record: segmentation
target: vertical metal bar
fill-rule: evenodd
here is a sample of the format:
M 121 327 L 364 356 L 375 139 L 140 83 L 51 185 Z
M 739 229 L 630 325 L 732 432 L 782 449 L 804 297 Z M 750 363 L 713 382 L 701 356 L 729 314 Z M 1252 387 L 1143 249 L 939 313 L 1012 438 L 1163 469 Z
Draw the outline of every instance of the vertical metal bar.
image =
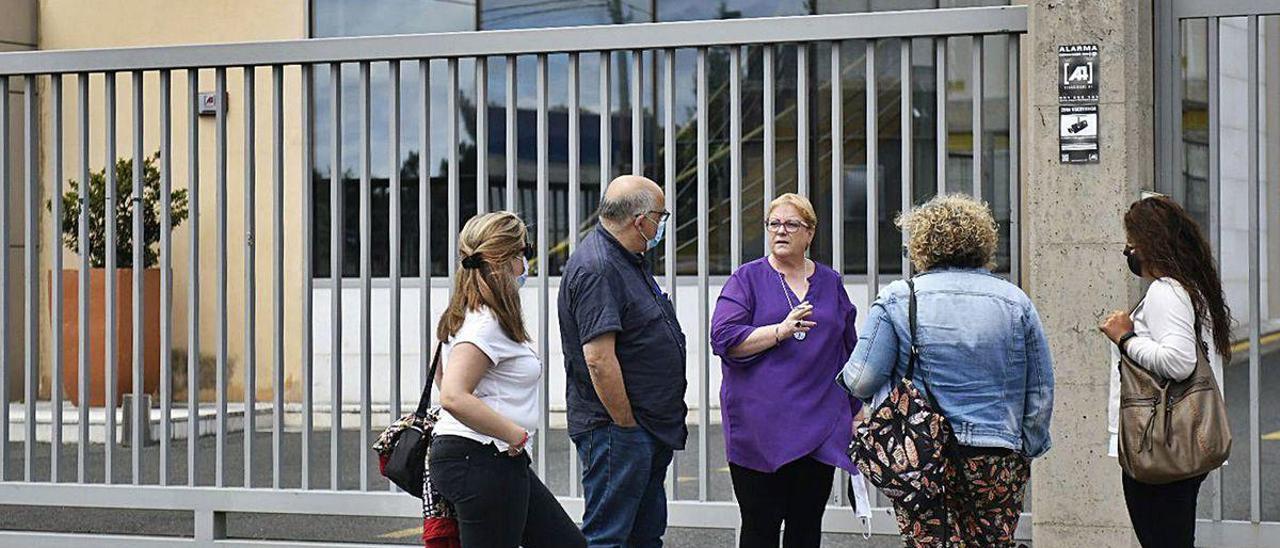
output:
M 568 182 L 569 188 L 568 205 L 569 249 L 571 254 L 575 251 L 578 243 L 581 220 L 580 212 L 581 176 L 580 156 L 581 148 L 580 107 L 580 58 L 577 52 L 568 53 L 568 80 L 567 84 L 568 94 Z M 572 499 L 580 496 L 580 478 L 576 453 L 571 449 L 568 453 L 568 494 Z
M 360 298 L 360 448 L 369 447 L 369 432 L 371 428 L 371 354 L 372 350 L 371 301 L 371 191 L 371 154 L 370 65 L 367 61 L 359 63 L 360 167 L 359 207 Z M 359 484 L 362 491 L 368 491 L 368 450 L 361 450 L 359 461 Z
M 90 177 L 90 111 L 89 86 L 90 74 L 81 72 L 77 77 L 79 112 L 79 125 L 80 179 L 77 228 L 80 256 L 77 288 L 78 376 L 77 381 L 78 409 L 77 469 L 76 482 L 87 483 L 87 463 L 88 459 L 90 392 L 88 371 L 90 357 L 89 312 L 88 300 L 90 264 L 90 253 L 88 249 L 88 205 L 86 187 Z M 7 163 L 0 161 L 0 171 L 7 175 Z M 0 146 L 0 156 L 7 154 L 7 143 Z M 0 86 L 8 80 L 0 77 Z M 0 125 L 7 128 L 7 118 Z M 196 216 L 192 215 L 193 224 Z M 1 362 L 4 354 L 0 354 Z
M 518 211 L 517 197 L 518 177 L 518 161 L 517 92 L 517 57 L 509 54 L 506 58 L 506 173 L 505 208 L 513 212 Z M 449 261 L 455 260 L 451 256 Z
M 340 441 L 342 410 L 342 292 L 344 243 L 345 239 L 343 201 L 345 183 L 341 161 L 342 130 L 341 125 L 341 63 L 330 63 L 330 95 L 331 99 L 330 171 L 330 254 L 331 312 L 330 321 L 331 357 L 330 374 L 331 378 L 330 419 L 330 489 L 338 491 L 340 478 Z
M 911 208 L 914 200 L 914 181 L 913 160 L 914 138 L 914 123 L 912 76 L 912 38 L 902 38 L 900 44 L 900 119 L 901 123 L 900 156 L 902 180 L 901 189 L 900 212 L 906 212 Z M 906 253 L 902 253 L 901 262 L 901 273 L 904 278 L 911 276 L 912 266 Z M 906 246 L 908 242 L 908 234 L 904 229 L 901 234 L 902 246 Z
M 50 441 L 50 482 L 58 484 L 62 449 L 63 405 L 62 393 L 64 360 L 62 323 L 63 295 L 62 277 L 63 273 L 63 255 L 61 243 L 63 208 L 63 101 L 62 90 L 63 78 L 61 74 L 52 74 L 50 80 L 52 118 L 51 122 L 52 182 L 54 191 L 50 199 L 52 227 L 49 248 L 52 259 L 50 280 L 51 298 L 51 315 L 50 328 L 53 339 L 51 351 L 51 389 L 52 427 Z M 165 454 L 162 450 L 162 463 Z
M 642 78 L 643 74 L 642 67 L 643 54 L 642 50 L 633 50 L 630 57 L 631 87 L 630 98 L 631 102 L 632 156 L 632 175 L 643 175 L 644 171 L 643 160 L 643 111 Z
M 24 469 L 24 481 L 32 482 L 35 466 L 36 425 L 36 403 L 39 379 L 38 347 L 39 289 L 38 252 L 38 197 L 40 193 L 37 162 L 39 148 L 37 132 L 38 107 L 36 103 L 36 76 L 27 74 L 24 78 L 23 104 L 24 172 L 26 180 L 24 212 L 24 318 L 25 371 L 24 400 L 25 408 Z M 7 95 L 0 100 L 9 100 Z
M 763 215 L 767 218 L 770 202 L 775 198 L 776 153 L 775 106 L 776 84 L 775 61 L 775 47 L 771 44 L 765 44 L 760 46 L 763 50 L 763 106 L 764 142 L 763 161 L 764 165 L 763 184 Z M 764 241 L 769 241 L 766 233 Z
M 431 203 L 430 183 L 431 179 L 430 130 L 431 118 L 430 63 L 426 58 L 418 61 L 418 84 L 421 95 L 418 127 L 419 131 L 419 179 L 418 184 L 419 278 L 420 290 L 419 294 L 420 354 L 419 367 L 421 387 L 425 387 L 433 348 L 431 330 L 431 266 L 430 259 L 431 239 L 430 235 Z M 507 128 L 510 136 L 511 129 Z
M 831 266 L 839 275 L 844 273 L 843 266 L 844 252 L 843 235 L 844 213 L 843 209 L 844 179 L 843 150 L 844 146 L 843 117 L 843 82 L 842 41 L 832 41 L 830 45 L 831 111 L 831 208 L 832 251 Z
M 199 161 L 200 152 L 199 135 L 199 70 L 193 68 L 186 71 L 188 83 L 188 152 L 189 248 L 188 329 L 187 372 L 188 409 L 187 422 L 187 459 L 188 485 L 194 487 L 197 482 L 197 442 L 199 431 L 199 365 L 201 356 L 200 349 L 200 279 L 201 273 L 199 261 L 200 252 Z M 82 180 L 88 180 L 88 155 L 85 153 Z M 82 98 L 87 94 L 87 75 L 82 81 Z M 87 117 L 83 122 L 82 134 L 87 137 Z M 88 350 L 87 343 L 82 343 L 84 353 Z M 82 308 L 82 324 L 86 310 Z M 82 287 L 87 287 L 87 283 L 82 280 Z M 222 99 L 218 98 L 217 103 L 221 105 Z M 82 415 L 82 421 L 88 417 Z
M 1207 19 L 1207 60 L 1208 94 L 1209 138 L 1208 152 L 1209 156 L 1209 212 L 1210 240 L 1218 262 L 1221 263 L 1221 178 L 1221 150 L 1219 138 L 1221 126 L 1220 105 L 1220 80 L 1219 76 L 1220 66 L 1220 20 L 1216 16 Z M 1214 511 L 1221 511 L 1220 506 Z
M 9 393 L 8 376 L 9 352 L 8 336 L 9 324 L 8 320 L 11 308 L 8 289 L 9 283 L 9 240 L 8 236 L 10 223 L 9 215 L 11 190 L 10 151 L 11 144 L 9 136 L 10 119 L 9 100 L 10 85 L 8 76 L 0 75 L 0 117 L 0 251 L 0 314 L 0 334 L 4 334 L 4 342 L 0 344 L 0 481 L 8 480 L 10 430 Z M 87 393 L 82 391 L 82 398 L 86 398 Z M 82 409 L 88 406 L 82 405 Z
M 869 39 L 866 43 L 866 149 L 867 162 L 866 171 L 867 220 L 867 303 L 874 302 L 879 288 L 878 235 L 879 222 L 878 137 L 878 87 L 876 67 L 876 42 Z
M 611 51 L 601 51 L 599 60 L 600 96 L 600 113 L 599 117 L 600 129 L 599 145 L 600 149 L 600 196 L 602 200 L 606 188 L 611 179 L 611 150 L 612 146 L 611 125 L 612 116 L 611 97 Z
M 300 352 L 302 383 L 302 430 L 300 434 L 300 489 L 310 489 L 310 466 L 314 425 L 314 406 L 313 386 L 314 378 L 313 336 L 314 322 L 313 287 L 314 279 L 314 245 L 313 234 L 315 218 L 314 211 L 315 184 L 314 177 L 314 145 L 313 102 L 314 96 L 313 65 L 301 64 L 299 79 L 301 89 L 300 118 L 300 163 L 299 167 L 303 189 L 301 193 L 301 212 L 302 227 L 299 236 L 303 253 L 302 272 L 301 348 Z
M 663 79 L 662 83 L 664 127 L 664 173 L 663 182 L 667 210 L 671 212 L 669 223 L 679 219 L 678 210 L 676 180 L 676 126 L 674 113 L 675 105 L 675 51 L 671 49 L 663 49 Z M 674 230 L 664 239 L 664 269 L 666 280 L 666 290 L 671 301 L 673 309 L 677 309 L 678 278 L 677 267 L 678 231 Z M 673 457 L 672 465 L 668 471 L 666 479 L 666 494 L 669 501 L 677 498 L 676 482 L 678 461 Z
M 243 487 L 252 487 L 252 465 L 253 461 L 256 407 L 256 365 L 257 361 L 256 332 L 256 189 L 256 80 L 255 67 L 247 66 L 243 68 L 243 108 L 244 122 L 243 164 L 244 174 L 243 219 L 245 232 L 243 245 L 244 261 L 244 354 L 243 358 L 244 390 L 243 438 L 244 442 Z
M 973 35 L 971 49 L 972 57 L 971 115 L 972 185 L 971 192 L 975 199 L 981 201 L 983 196 L 982 181 L 984 153 L 983 138 L 984 121 L 983 110 L 984 102 L 983 98 L 984 92 L 984 41 L 982 35 Z
M 116 439 L 116 419 L 117 357 L 117 312 L 116 269 L 117 265 L 116 222 L 104 222 L 105 233 L 104 244 L 105 268 L 105 305 L 104 360 L 106 369 L 104 377 L 106 442 L 104 448 L 105 483 L 113 484 L 114 454 Z M 104 73 L 104 112 L 105 116 L 104 137 L 106 152 L 104 156 L 105 188 L 105 198 L 104 211 L 117 212 L 116 151 L 116 73 Z
M 476 143 L 476 193 L 477 215 L 488 211 L 488 158 L 488 119 L 487 115 L 488 101 L 488 72 L 487 57 L 481 56 L 475 59 L 476 127 L 475 135 Z
M 276 65 L 272 67 L 272 116 L 273 216 L 273 298 L 273 337 L 272 467 L 272 488 L 279 489 L 283 450 L 284 392 L 285 383 L 284 364 L 284 142 L 283 66 Z M 311 187 L 304 187 L 303 194 L 309 194 Z M 309 330 L 310 326 L 306 324 L 305 329 Z M 303 132 L 310 130 L 304 127 Z
M 538 310 L 539 356 L 549 356 L 549 269 L 547 264 L 549 229 L 548 197 L 549 191 L 548 166 L 549 151 L 548 134 L 548 95 L 547 54 L 538 54 L 537 59 L 536 77 L 537 111 L 537 186 L 536 198 L 537 220 L 536 226 L 537 236 Z M 542 435 L 536 446 L 538 475 L 543 478 L 547 478 L 547 469 L 549 437 L 549 361 L 542 360 L 541 384 L 539 392 L 540 408 L 539 429 Z
M 699 340 L 707 340 L 709 332 L 709 240 L 708 233 L 709 227 L 708 116 L 707 50 L 704 46 L 698 49 L 696 78 L 698 141 L 697 157 L 698 245 L 698 310 Z M 709 365 L 710 361 L 708 349 L 704 346 L 699 353 L 699 391 L 698 395 L 699 409 L 698 421 L 699 473 L 699 501 L 707 501 L 710 479 L 709 460 L 710 391 L 709 387 L 710 373 Z
M 168 69 L 159 71 L 160 118 L 159 133 L 160 215 L 160 269 L 161 287 L 160 300 L 160 360 L 161 374 L 160 397 L 161 414 L 159 484 L 168 485 L 171 427 L 172 370 L 171 357 L 173 325 L 172 270 L 172 152 L 171 148 L 172 126 L 171 73 Z
M 448 253 L 447 258 L 449 287 L 452 288 L 458 261 L 458 243 L 457 239 L 460 222 L 459 201 L 460 165 L 458 151 L 459 142 L 458 113 L 458 58 L 448 58 L 447 63 L 448 75 L 447 118 L 446 122 L 448 149 L 447 153 L 448 167 Z
M 1250 15 L 1247 20 L 1247 71 L 1248 75 L 1247 104 L 1248 121 L 1247 132 L 1249 246 L 1249 295 L 1249 437 L 1250 521 L 1256 524 L 1261 521 L 1260 480 L 1261 476 L 1260 447 L 1260 423 L 1259 400 L 1261 356 L 1260 349 L 1261 327 L 1261 309 L 1260 258 L 1261 251 L 1260 224 L 1259 129 L 1259 88 L 1258 15 Z
M 143 75 L 141 71 L 132 71 L 132 97 L 133 101 L 132 124 L 133 149 L 132 154 L 132 241 L 132 381 L 131 470 L 131 482 L 136 485 L 140 482 L 141 470 L 140 447 L 142 443 L 142 428 L 150 428 L 142 416 L 143 361 L 145 360 L 142 315 L 143 309 L 142 274 L 147 265 L 144 258 L 142 192 L 144 184 L 143 119 Z
M 742 259 L 742 226 L 742 148 L 741 144 L 742 136 L 741 91 L 742 76 L 741 71 L 741 46 L 734 45 L 729 48 L 729 74 L 730 102 L 729 122 L 730 138 L 730 252 L 731 268 L 735 270 L 740 266 Z
M 1207 19 L 1207 63 L 1209 134 L 1208 148 L 1209 160 L 1209 223 L 1210 239 L 1218 272 L 1222 272 L 1221 221 L 1221 198 L 1220 171 L 1221 144 L 1219 139 L 1221 124 L 1220 114 L 1219 47 L 1219 35 L 1220 27 L 1219 18 L 1211 17 Z M 1212 488 L 1211 517 L 1216 521 L 1222 520 L 1223 506 L 1221 468 L 1210 472 Z M 1226 387 L 1223 382 L 1219 389 L 1225 393 Z
M 797 79 L 796 90 L 797 118 L 796 123 L 797 133 L 796 142 L 797 186 L 797 193 L 807 197 L 809 193 L 809 133 L 810 113 L 808 91 L 808 44 L 802 43 L 796 45 L 796 73 Z
M 1009 176 L 1010 210 L 1009 221 L 1010 271 L 1012 282 L 1021 286 L 1021 225 L 1020 216 L 1021 206 L 1020 129 L 1021 125 L 1020 106 L 1020 37 L 1017 33 L 1008 35 L 1009 61 L 1008 95 L 1009 129 Z
M 936 104 L 935 108 L 936 154 L 936 166 L 935 170 L 936 184 L 936 195 L 946 195 L 946 167 L 948 150 L 947 145 L 948 132 L 947 119 L 947 37 L 934 37 L 935 53 L 935 84 Z
M 391 320 L 389 335 L 389 344 L 391 367 L 389 392 L 390 398 L 390 421 L 396 420 L 401 414 L 401 389 L 400 385 L 402 361 L 401 350 L 401 299 L 402 295 L 400 254 L 402 250 L 402 183 L 399 163 L 400 149 L 400 61 L 390 61 L 388 65 L 389 76 L 388 113 L 388 135 L 389 151 L 388 158 L 389 182 L 389 272 L 391 291 L 389 312 Z M 389 487 L 394 490 L 393 484 Z
M 1181 51 L 1182 37 L 1182 21 L 1175 16 L 1168 23 L 1170 30 L 1167 52 L 1168 80 L 1162 85 L 1168 88 L 1162 91 L 1169 96 L 1170 100 L 1167 107 L 1168 119 L 1171 134 L 1163 139 L 1167 144 L 1166 168 L 1170 176 L 1165 180 L 1175 199 L 1183 204 L 1187 204 L 1187 181 L 1185 171 L 1185 143 L 1182 120 L 1183 112 L 1183 72 Z
M 228 243 L 227 238 L 227 132 L 226 75 L 225 68 L 219 67 L 215 69 L 215 95 L 218 107 L 216 117 L 216 145 L 215 168 L 217 241 L 216 246 L 216 313 L 218 317 L 216 362 L 217 366 L 217 421 L 215 487 L 224 487 L 224 456 L 227 434 L 228 319 L 227 266 Z
M 579 237 L 579 226 L 581 222 L 580 208 L 581 178 L 580 154 L 581 150 L 580 103 L 580 60 L 578 52 L 568 53 L 567 91 L 568 129 L 568 182 L 569 188 L 568 203 L 569 247 L 570 253 L 576 250 Z M 570 496 L 576 496 L 576 483 L 572 480 L 576 475 L 576 459 L 570 457 Z

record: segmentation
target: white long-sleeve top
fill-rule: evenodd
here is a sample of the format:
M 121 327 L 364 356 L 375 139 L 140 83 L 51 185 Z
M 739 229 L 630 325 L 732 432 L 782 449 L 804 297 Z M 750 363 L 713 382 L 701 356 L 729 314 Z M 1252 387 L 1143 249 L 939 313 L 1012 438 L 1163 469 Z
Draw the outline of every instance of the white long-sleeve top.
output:
M 1144 298 L 1131 314 L 1135 336 L 1126 343 L 1127 355 L 1141 367 L 1161 377 L 1176 380 L 1186 379 L 1194 372 L 1197 358 L 1194 309 L 1188 293 L 1177 280 L 1165 277 L 1151 283 Z M 1109 420 L 1109 455 L 1118 457 L 1118 426 L 1120 401 L 1119 348 L 1111 344 Z M 1201 337 L 1208 347 L 1208 360 L 1220 388 L 1222 384 L 1222 359 L 1215 346 L 1209 319 L 1204 318 L 1200 327 Z

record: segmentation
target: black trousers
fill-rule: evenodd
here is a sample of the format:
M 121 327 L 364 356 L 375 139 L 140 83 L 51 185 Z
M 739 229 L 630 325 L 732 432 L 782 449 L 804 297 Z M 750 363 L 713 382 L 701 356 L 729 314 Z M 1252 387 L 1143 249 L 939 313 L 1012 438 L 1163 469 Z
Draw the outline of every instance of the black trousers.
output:
M 1144 548 L 1192 548 L 1194 544 L 1197 500 L 1199 490 L 1206 474 L 1167 484 L 1155 485 L 1142 483 L 1123 473 L 1123 488 L 1127 509 L 1137 537 Z
M 817 548 L 821 541 L 821 520 L 832 488 L 835 468 L 808 457 L 785 464 L 773 473 L 761 472 L 730 463 L 731 479 L 740 510 L 742 524 L 739 548 L 777 548 L 781 524 L 786 523 L 783 544 L 786 548 Z
M 462 437 L 443 435 L 433 440 L 430 448 L 429 461 L 432 481 L 443 497 L 453 503 L 457 512 L 462 546 L 468 548 L 563 548 L 586 547 L 586 542 L 581 532 L 542 482 L 530 468 L 527 453 L 512 458 L 491 444 L 482 444 Z

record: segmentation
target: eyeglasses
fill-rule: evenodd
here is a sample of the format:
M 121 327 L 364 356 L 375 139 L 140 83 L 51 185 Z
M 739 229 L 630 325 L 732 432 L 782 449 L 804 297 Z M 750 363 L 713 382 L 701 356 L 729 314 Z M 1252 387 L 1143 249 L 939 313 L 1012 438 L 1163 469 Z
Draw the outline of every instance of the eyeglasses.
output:
M 643 216 L 647 218 L 650 214 L 658 214 L 659 216 L 658 221 L 657 219 L 656 224 L 662 224 L 666 222 L 669 218 L 671 214 L 669 211 L 663 210 L 651 210 L 644 213 L 637 214 L 636 216 L 639 217 Z
M 765 223 L 765 226 L 768 231 L 776 233 L 782 231 L 787 234 L 792 234 L 804 228 L 809 228 L 809 224 L 796 221 L 782 221 L 774 219 Z
M 1123 255 L 1127 257 L 1132 255 L 1136 251 L 1134 247 L 1130 245 L 1126 245 L 1123 251 Z

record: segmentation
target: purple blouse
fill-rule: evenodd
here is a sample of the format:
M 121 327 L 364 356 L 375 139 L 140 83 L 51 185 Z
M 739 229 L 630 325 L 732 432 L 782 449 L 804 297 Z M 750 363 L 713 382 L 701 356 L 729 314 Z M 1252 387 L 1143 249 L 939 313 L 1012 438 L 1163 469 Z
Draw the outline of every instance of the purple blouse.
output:
M 801 342 L 789 336 L 779 345 L 752 356 L 735 358 L 727 356 L 729 350 L 745 341 L 755 328 L 781 322 L 799 300 L 765 257 L 743 265 L 729 277 L 716 304 L 710 332 L 711 348 L 722 360 L 721 408 L 728 462 L 762 472 L 773 472 L 788 463 L 806 456 L 856 474 L 856 468 L 845 452 L 851 440 L 852 416 L 861 405 L 834 382 L 857 341 L 855 327 L 856 309 L 849 300 L 840 276 L 833 270 L 816 262 L 806 299 L 815 307 L 809 319 L 817 323 Z

